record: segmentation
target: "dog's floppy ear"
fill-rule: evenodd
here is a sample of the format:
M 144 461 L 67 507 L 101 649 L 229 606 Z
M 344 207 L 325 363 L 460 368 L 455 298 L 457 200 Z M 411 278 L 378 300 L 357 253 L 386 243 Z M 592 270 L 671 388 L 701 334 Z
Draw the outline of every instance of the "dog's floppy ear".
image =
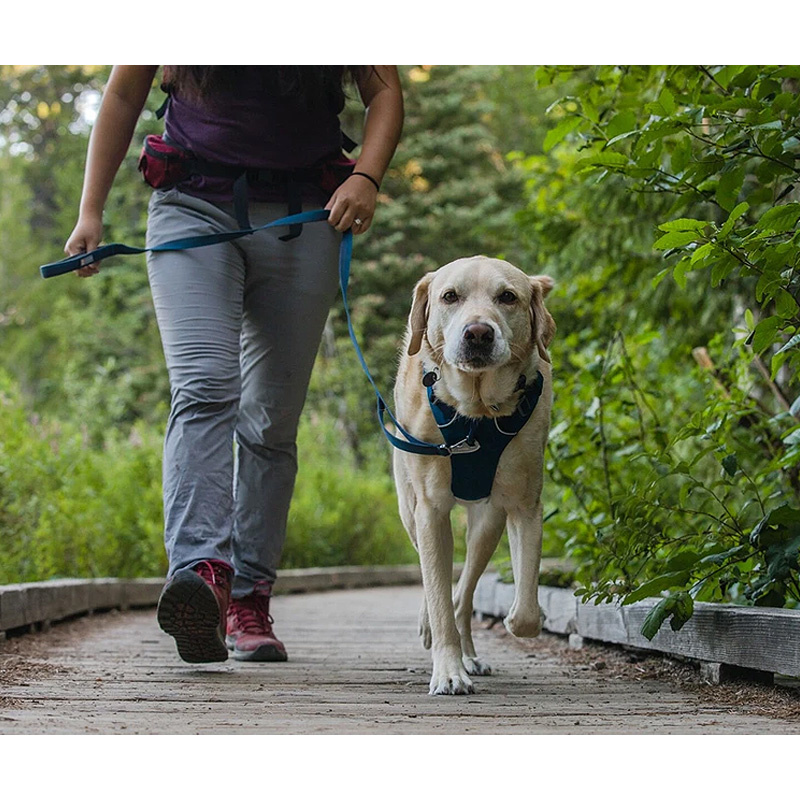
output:
M 428 290 L 434 273 L 428 273 L 419 280 L 414 289 L 412 306 L 409 317 L 408 326 L 408 355 L 414 355 L 420 350 L 423 336 L 427 327 L 428 309 Z
M 531 315 L 532 339 L 539 351 L 539 356 L 549 363 L 550 361 L 546 348 L 550 345 L 556 331 L 556 323 L 544 305 L 544 298 L 554 286 L 554 282 L 551 277 L 544 275 L 530 277 L 532 291 L 531 300 Z

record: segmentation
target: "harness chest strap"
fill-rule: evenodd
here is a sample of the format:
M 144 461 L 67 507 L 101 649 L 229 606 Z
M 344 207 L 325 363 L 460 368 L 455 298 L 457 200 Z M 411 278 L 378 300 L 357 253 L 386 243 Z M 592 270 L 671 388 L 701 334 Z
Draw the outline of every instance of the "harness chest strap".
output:
M 516 409 L 511 415 L 501 418 L 482 417 L 470 418 L 459 415 L 456 410 L 436 397 L 432 382 L 426 388 L 432 414 L 449 450 L 452 471 L 451 490 L 456 498 L 472 501 L 484 499 L 490 496 L 500 458 L 506 447 L 525 425 L 535 409 L 541 396 L 544 380 L 539 371 L 533 382 L 525 387 Z

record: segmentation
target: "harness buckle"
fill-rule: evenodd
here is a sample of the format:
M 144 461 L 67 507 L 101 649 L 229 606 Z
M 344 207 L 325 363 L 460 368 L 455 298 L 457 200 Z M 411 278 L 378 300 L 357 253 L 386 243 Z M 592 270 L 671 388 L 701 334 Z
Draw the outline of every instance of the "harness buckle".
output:
M 468 437 L 452 445 L 447 446 L 447 449 L 450 455 L 455 455 L 472 453 L 478 451 L 480 448 L 480 444 L 476 439 L 471 441 Z

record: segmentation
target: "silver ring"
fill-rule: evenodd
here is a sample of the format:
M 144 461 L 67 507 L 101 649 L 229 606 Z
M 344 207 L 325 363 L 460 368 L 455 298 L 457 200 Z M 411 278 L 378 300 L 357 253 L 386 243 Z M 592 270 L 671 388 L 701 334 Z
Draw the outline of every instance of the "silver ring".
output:
M 354 221 L 355 224 L 361 226 L 363 223 L 363 221 L 359 218 L 355 218 Z

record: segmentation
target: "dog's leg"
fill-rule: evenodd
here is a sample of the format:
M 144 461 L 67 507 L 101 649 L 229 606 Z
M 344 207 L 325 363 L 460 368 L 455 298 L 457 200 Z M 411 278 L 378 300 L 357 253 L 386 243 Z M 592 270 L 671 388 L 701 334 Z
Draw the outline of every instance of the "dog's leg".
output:
M 515 597 L 508 615 L 504 621 L 506 627 L 514 636 L 529 638 L 538 636 L 541 631 L 542 623 L 538 597 L 539 572 L 542 541 L 542 507 L 540 499 L 532 508 L 509 511 L 508 520 L 509 541 L 515 585 Z
M 422 641 L 423 647 L 428 650 L 432 647 L 432 638 L 429 614 L 428 613 L 426 597 L 423 592 L 423 598 L 420 610 L 418 624 L 418 633 Z
M 430 694 L 466 694 L 473 692 L 473 686 L 462 663 L 460 638 L 455 619 L 452 595 L 452 577 L 453 541 L 449 509 L 445 510 L 434 508 L 425 503 L 418 503 L 415 512 L 416 529 L 422 572 L 423 583 L 430 624 L 432 643 L 433 675 L 430 684 Z
M 505 512 L 489 503 L 467 506 L 468 521 L 466 538 L 467 546 L 465 562 L 454 596 L 455 614 L 461 640 L 463 663 L 469 675 L 491 675 L 491 668 L 488 663 L 478 658 L 474 646 L 471 629 L 471 621 L 473 609 L 473 597 L 476 586 L 498 544 L 504 530 L 506 518 Z

